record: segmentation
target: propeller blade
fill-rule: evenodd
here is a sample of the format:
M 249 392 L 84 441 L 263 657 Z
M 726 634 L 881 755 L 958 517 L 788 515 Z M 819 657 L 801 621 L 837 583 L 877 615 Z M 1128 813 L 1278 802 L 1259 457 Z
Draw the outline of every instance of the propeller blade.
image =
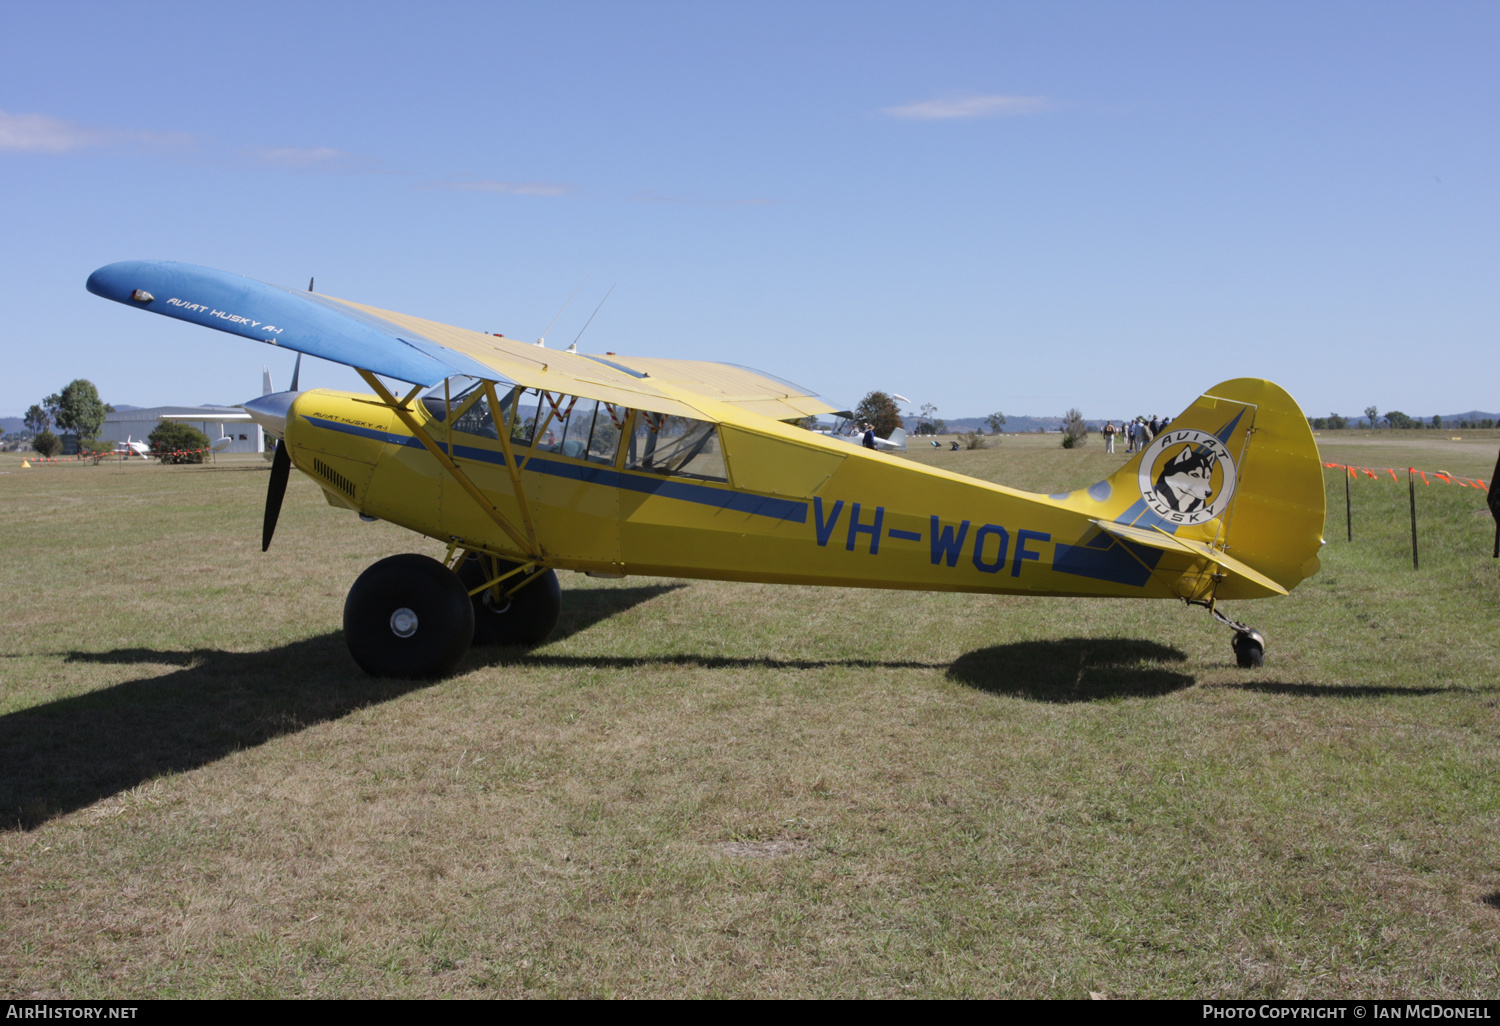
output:
M 278 520 L 288 481 L 291 464 L 285 441 L 278 442 L 273 458 L 270 478 L 267 495 L 263 526 L 262 551 L 267 551 Z

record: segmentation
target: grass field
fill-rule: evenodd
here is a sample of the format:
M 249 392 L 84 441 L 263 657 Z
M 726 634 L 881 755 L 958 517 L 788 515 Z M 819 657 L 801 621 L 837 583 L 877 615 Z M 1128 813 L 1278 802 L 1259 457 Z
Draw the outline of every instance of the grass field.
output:
M 201 467 L 55 465 L 28 470 L 0 455 L 0 994 L 7 996 L 1001 996 L 1492 997 L 1500 995 L 1500 571 L 1481 492 L 1444 485 L 1418 490 L 1423 566 L 1412 571 L 1405 482 L 1354 482 L 1354 543 L 1344 541 L 1343 479 L 1327 471 L 1330 518 L 1322 572 L 1284 599 L 1230 607 L 1270 638 L 1264 670 L 1235 669 L 1227 631 L 1179 604 L 888 593 L 563 575 L 565 614 L 553 641 L 533 652 L 472 652 L 458 676 L 436 683 L 370 681 L 349 660 L 338 628 L 346 588 L 366 565 L 395 551 L 440 551 L 433 542 L 329 508 L 309 480 L 294 478 L 272 551 L 258 551 L 267 463 L 243 457 Z M 914 449 L 911 458 L 1045 492 L 1093 482 L 1125 458 L 1029 435 L 974 453 Z M 1498 441 L 1337 432 L 1319 438 L 1330 461 L 1491 475 Z

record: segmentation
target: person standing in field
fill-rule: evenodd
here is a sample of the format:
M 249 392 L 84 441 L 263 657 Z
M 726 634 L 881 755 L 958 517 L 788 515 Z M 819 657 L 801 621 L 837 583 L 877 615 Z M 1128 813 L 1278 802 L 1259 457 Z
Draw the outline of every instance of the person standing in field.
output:
M 1114 444 L 1116 431 L 1112 421 L 1107 421 L 1103 431 L 1106 449 L 1106 453 L 1110 454 L 1114 454 Z

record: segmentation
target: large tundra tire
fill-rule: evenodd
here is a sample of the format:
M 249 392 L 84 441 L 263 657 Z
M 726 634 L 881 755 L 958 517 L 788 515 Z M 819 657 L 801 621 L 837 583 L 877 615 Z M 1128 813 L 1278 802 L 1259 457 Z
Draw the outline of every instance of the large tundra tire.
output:
M 474 634 L 473 607 L 459 578 L 439 561 L 421 554 L 401 554 L 381 560 L 364 571 L 350 589 L 344 609 L 345 641 L 356 663 L 371 676 L 424 679 L 441 678 L 453 672 L 468 650 Z

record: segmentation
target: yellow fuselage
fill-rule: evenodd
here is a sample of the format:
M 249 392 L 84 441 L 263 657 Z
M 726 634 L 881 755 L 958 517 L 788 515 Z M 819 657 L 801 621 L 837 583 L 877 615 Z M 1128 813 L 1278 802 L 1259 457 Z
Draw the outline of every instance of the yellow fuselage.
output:
M 1239 378 L 1200 398 L 1172 427 L 1219 434 L 1238 472 L 1231 503 L 1207 523 L 1176 523 L 1152 510 L 1140 485 L 1139 454 L 1109 479 L 1086 489 L 1050 496 L 1025 492 L 919 465 L 898 455 L 862 449 L 775 421 L 726 410 L 717 428 L 727 482 L 682 479 L 627 468 L 623 450 L 610 465 L 536 447 L 513 449 L 519 472 L 510 469 L 501 440 L 456 432 L 416 403 L 412 415 L 493 507 L 487 512 L 397 416 L 376 397 L 320 390 L 301 393 L 286 418 L 286 441 L 293 463 L 321 484 L 331 501 L 458 546 L 555 568 L 599 573 L 926 590 L 1173 598 L 1255 598 L 1277 593 L 1253 579 L 1223 572 L 1211 559 L 1191 552 L 1129 543 L 1099 528 L 1098 521 L 1171 535 L 1227 552 L 1287 590 L 1316 570 L 1323 518 L 1322 478 L 1307 422 L 1285 392 L 1267 382 Z M 517 544 L 516 532 L 535 539 L 530 553 Z M 516 529 L 509 534 L 496 522 L 496 512 Z

